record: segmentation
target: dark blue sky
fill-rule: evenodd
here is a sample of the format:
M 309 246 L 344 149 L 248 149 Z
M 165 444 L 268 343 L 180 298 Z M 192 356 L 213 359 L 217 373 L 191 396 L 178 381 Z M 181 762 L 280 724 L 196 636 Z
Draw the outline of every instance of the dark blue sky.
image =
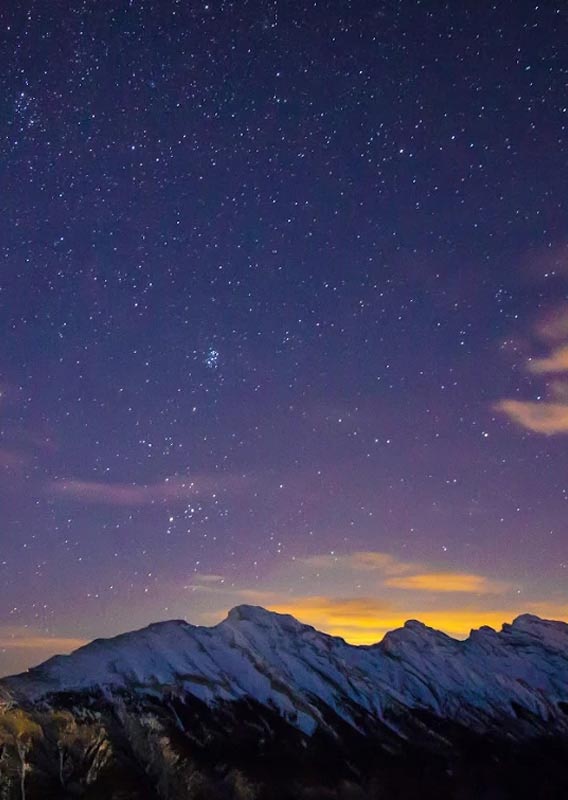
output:
M 394 2 L 17 2 L 9 0 L 0 9 L 0 651 L 0 670 L 18 669 L 79 641 L 175 615 L 206 623 L 243 598 L 284 609 L 357 641 L 374 636 L 412 611 L 458 635 L 471 625 L 524 611 L 568 617 L 567 550 L 568 315 L 567 144 L 568 11 L 560 3 Z

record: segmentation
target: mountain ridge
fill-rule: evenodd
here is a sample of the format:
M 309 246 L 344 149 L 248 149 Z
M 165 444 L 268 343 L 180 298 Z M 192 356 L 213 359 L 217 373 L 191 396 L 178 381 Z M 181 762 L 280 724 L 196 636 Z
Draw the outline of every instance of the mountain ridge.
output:
M 304 786 L 318 787 L 332 779 L 354 781 L 362 798 L 375 797 L 365 788 L 380 769 L 383 780 L 406 781 L 405 760 L 411 759 L 430 775 L 434 795 L 459 763 L 467 763 L 490 745 L 488 770 L 496 756 L 517 764 L 521 753 L 529 766 L 534 748 L 560 776 L 568 754 L 568 624 L 523 614 L 497 631 L 487 626 L 472 631 L 466 640 L 458 640 L 412 619 L 374 645 L 353 645 L 284 614 L 244 604 L 231 609 L 226 618 L 213 627 L 195 626 L 181 619 L 160 622 L 107 639 L 97 639 L 66 656 L 55 656 L 25 673 L 0 680 L 0 783 L 3 757 L 18 771 L 18 729 L 24 725 L 38 787 L 63 752 L 74 781 L 107 786 L 121 776 L 138 785 L 144 774 L 171 787 L 155 795 L 160 798 L 194 797 L 189 789 L 196 771 L 224 784 L 233 769 L 267 789 L 254 797 L 276 797 L 273 778 L 263 770 L 268 763 L 290 784 L 288 797 L 301 797 Z M 331 751 L 338 760 L 328 776 L 323 762 Z M 417 796 L 415 788 L 393 798 Z M 218 797 L 239 797 L 221 790 Z M 50 797 L 43 787 L 37 797 Z M 210 787 L 208 797 L 217 797 Z
M 321 631 L 314 626 L 300 621 L 291 614 L 271 611 L 262 607 L 249 604 L 240 604 L 228 610 L 227 617 L 214 625 L 209 626 L 193 624 L 184 619 L 172 619 L 155 621 L 144 626 L 107 637 L 98 637 L 84 644 L 67 654 L 55 654 L 39 664 L 35 665 L 20 673 L 10 674 L 0 677 L 0 684 L 35 672 L 56 661 L 73 658 L 77 654 L 97 646 L 128 639 L 148 631 L 156 631 L 174 627 L 212 631 L 236 619 L 243 621 L 257 621 L 263 619 L 263 614 L 275 618 L 291 620 L 300 628 L 317 632 L 320 636 L 340 641 L 353 648 L 364 650 L 381 647 L 385 641 L 397 636 L 406 630 L 430 631 L 440 635 L 453 642 L 467 642 L 474 636 L 484 633 L 499 635 L 511 629 L 517 629 L 527 621 L 531 624 L 549 624 L 568 627 L 567 622 L 545 619 L 530 613 L 523 613 L 514 618 L 511 623 L 503 622 L 501 632 L 487 625 L 471 629 L 468 637 L 458 638 L 430 626 L 417 619 L 409 618 L 402 626 L 388 630 L 380 641 L 366 644 L 357 644 L 351 643 L 343 637 Z M 257 616 L 250 614 L 250 611 L 263 613 Z
M 32 702 L 59 692 L 94 690 L 127 690 L 133 684 L 139 689 L 162 685 L 181 695 L 189 693 L 208 703 L 251 697 L 263 703 L 276 703 L 284 713 L 290 709 L 278 690 L 272 689 L 270 684 L 287 685 L 286 696 L 300 692 L 332 707 L 362 705 L 367 713 L 382 715 L 379 701 L 408 704 L 455 716 L 458 705 L 490 711 L 514 700 L 540 716 L 550 713 L 547 700 L 568 701 L 568 624 L 543 619 L 527 613 L 496 631 L 488 626 L 472 631 L 466 640 L 455 639 L 416 620 L 408 620 L 403 627 L 388 632 L 381 642 L 371 645 L 353 645 L 296 620 L 293 616 L 269 611 L 259 606 L 241 605 L 231 609 L 225 619 L 213 627 L 197 626 L 183 620 L 163 621 L 107 639 L 97 639 L 68 655 L 56 656 L 22 674 L 0 680 L 0 686 L 17 696 Z M 320 723 L 317 712 L 312 720 L 298 723 L 306 733 Z M 482 689 L 477 697 L 468 683 Z M 342 714 L 353 723 L 352 715 Z M 560 714 L 558 724 L 565 721 Z

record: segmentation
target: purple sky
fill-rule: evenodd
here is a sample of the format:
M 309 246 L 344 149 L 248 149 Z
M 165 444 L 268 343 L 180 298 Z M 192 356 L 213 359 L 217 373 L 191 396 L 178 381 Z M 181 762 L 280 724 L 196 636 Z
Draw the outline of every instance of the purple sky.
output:
M 509 0 L 493 4 L 421 2 L 157 2 L 8 2 L 0 9 L 0 199 L 0 674 L 24 668 L 86 640 L 175 616 L 210 625 L 241 601 L 283 610 L 354 641 L 372 641 L 411 615 L 460 636 L 479 623 L 499 624 L 525 610 L 568 619 L 567 564 L 568 432 L 567 11 L 560 5 Z

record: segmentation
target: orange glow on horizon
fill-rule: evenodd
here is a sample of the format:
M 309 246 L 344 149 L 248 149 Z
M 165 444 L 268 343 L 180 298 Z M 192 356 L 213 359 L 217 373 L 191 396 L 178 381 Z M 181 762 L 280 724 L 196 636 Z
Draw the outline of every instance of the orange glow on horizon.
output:
M 407 611 L 394 609 L 367 598 L 354 598 L 340 599 L 321 597 L 304 597 L 285 603 L 268 604 L 268 609 L 279 613 L 290 614 L 299 620 L 331 635 L 340 636 L 350 643 L 367 645 L 376 643 L 382 639 L 387 632 L 403 627 L 407 620 L 416 619 L 455 638 L 466 638 L 472 630 L 486 625 L 500 631 L 504 623 L 510 623 L 516 617 L 524 613 L 540 613 L 538 608 L 510 608 L 486 610 L 475 607 L 453 608 L 429 611 L 425 610 Z M 540 611 L 550 618 L 568 622 L 568 606 L 547 606 Z

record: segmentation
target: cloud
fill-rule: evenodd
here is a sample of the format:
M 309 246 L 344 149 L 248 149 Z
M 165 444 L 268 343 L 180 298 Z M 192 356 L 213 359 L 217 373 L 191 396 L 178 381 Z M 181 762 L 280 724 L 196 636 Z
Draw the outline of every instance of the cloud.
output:
M 350 554 L 327 554 L 311 556 L 294 560 L 296 565 L 319 570 L 335 570 L 342 569 L 351 571 L 376 572 L 387 575 L 395 575 L 415 569 L 416 565 L 402 561 L 387 553 L 375 551 L 357 551 Z
M 215 497 L 218 493 L 239 492 L 250 483 L 243 475 L 222 474 L 202 474 L 184 477 L 169 477 L 160 482 L 149 484 L 132 484 L 110 483 L 72 479 L 51 481 L 48 485 L 48 490 L 58 496 L 82 501 L 86 503 L 119 506 L 145 506 L 169 502 L 184 501 L 191 497 L 204 496 Z
M 0 631 L 0 649 L 18 649 L 48 651 L 51 653 L 67 653 L 86 644 L 87 640 L 71 637 L 62 637 L 33 634 L 27 635 L 3 635 Z
M 214 574 L 209 574 L 197 573 L 191 576 L 191 581 L 184 585 L 184 590 L 198 591 L 204 593 L 218 593 L 220 589 L 224 588 L 225 579 L 222 575 Z
M 500 400 L 492 407 L 497 411 L 503 413 L 519 426 L 535 433 L 549 435 L 568 433 L 568 382 L 554 378 L 546 386 L 546 400 L 529 401 L 506 398 Z M 528 359 L 525 366 L 527 371 L 538 376 L 549 376 L 560 375 L 568 372 L 568 305 L 564 304 L 555 308 L 541 319 L 534 328 L 536 338 L 546 341 L 550 349 L 548 355 L 543 357 L 532 357 Z
M 495 405 L 495 409 L 503 412 L 517 424 L 533 432 L 549 435 L 564 433 L 568 433 L 568 403 L 519 401 L 510 399 L 500 401 Z
M 568 381 L 561 379 L 552 379 L 547 386 L 549 396 L 553 401 L 561 403 L 568 403 Z
M 551 342 L 568 340 L 568 305 L 559 306 L 543 315 L 537 324 L 535 330 L 536 334 L 540 339 Z
M 465 573 L 437 572 L 430 572 L 389 578 L 384 582 L 387 586 L 401 589 L 432 592 L 451 592 L 485 594 L 499 594 L 509 591 L 510 585 L 504 582 L 493 581 L 481 575 Z
M 372 551 L 357 551 L 350 554 L 325 554 L 294 560 L 294 568 L 306 571 L 315 569 L 319 575 L 327 573 L 332 575 L 335 582 L 340 576 L 347 576 L 349 581 L 356 577 L 359 582 L 370 579 L 375 587 L 378 580 L 386 587 L 426 592 L 453 592 L 495 594 L 508 591 L 511 587 L 507 583 L 490 579 L 482 575 L 463 572 L 433 570 L 424 564 L 401 560 L 388 553 Z
M 559 373 L 568 371 L 568 345 L 564 345 L 553 350 L 548 357 L 542 358 L 530 358 L 527 365 L 530 372 L 534 374 L 538 374 Z
M 195 580 L 200 583 L 207 584 L 215 584 L 224 582 L 224 576 L 217 574 L 212 574 L 200 573 L 195 575 Z

